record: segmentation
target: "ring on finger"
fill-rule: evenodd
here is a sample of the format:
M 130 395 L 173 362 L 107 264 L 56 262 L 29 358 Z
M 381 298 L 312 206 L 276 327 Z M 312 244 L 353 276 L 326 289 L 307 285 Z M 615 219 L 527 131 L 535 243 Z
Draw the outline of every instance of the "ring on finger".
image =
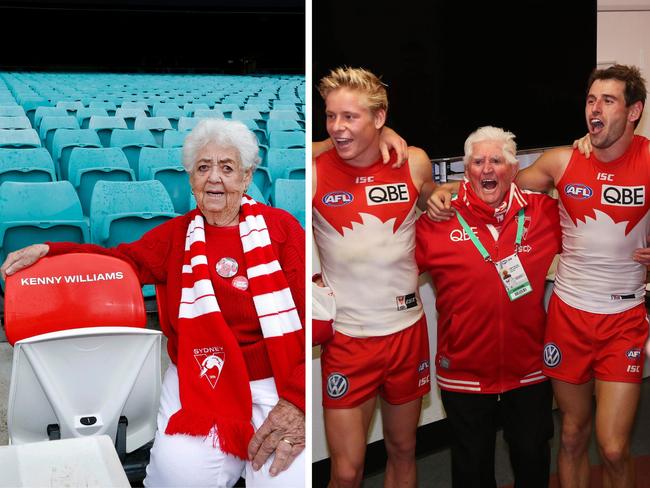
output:
M 286 438 L 282 438 L 281 441 L 283 441 L 287 443 L 292 447 L 294 447 L 295 443 L 290 440 Z

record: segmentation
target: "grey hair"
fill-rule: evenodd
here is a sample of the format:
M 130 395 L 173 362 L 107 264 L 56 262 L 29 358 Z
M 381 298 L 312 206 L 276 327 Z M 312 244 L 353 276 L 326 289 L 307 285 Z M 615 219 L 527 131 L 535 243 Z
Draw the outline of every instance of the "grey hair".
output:
M 500 141 L 504 144 L 502 150 L 506 160 L 510 164 L 517 164 L 516 156 L 517 146 L 514 140 L 516 136 L 512 132 L 506 131 L 504 129 L 491 126 L 483 126 L 478 129 L 469 135 L 464 144 L 464 156 L 463 160 L 466 167 L 469 163 L 473 152 L 473 144 L 485 141 Z
M 258 143 L 255 135 L 240 121 L 207 118 L 200 120 L 184 141 L 182 155 L 182 164 L 188 173 L 192 173 L 198 152 L 208 144 L 213 143 L 223 146 L 233 147 L 238 151 L 243 169 L 254 171 L 260 162 Z

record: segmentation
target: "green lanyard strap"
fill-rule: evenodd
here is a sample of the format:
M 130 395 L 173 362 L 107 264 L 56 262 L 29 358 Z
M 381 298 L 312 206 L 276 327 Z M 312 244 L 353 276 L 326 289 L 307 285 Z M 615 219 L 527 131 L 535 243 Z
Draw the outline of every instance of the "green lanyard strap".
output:
M 485 261 L 489 262 L 493 262 L 488 252 L 471 229 L 466 221 L 457 210 L 456 215 L 462 227 Z M 517 252 L 517 248 L 521 243 L 523 237 L 524 223 L 524 208 L 521 208 L 518 213 L 518 218 L 517 231 L 515 243 L 515 255 Z

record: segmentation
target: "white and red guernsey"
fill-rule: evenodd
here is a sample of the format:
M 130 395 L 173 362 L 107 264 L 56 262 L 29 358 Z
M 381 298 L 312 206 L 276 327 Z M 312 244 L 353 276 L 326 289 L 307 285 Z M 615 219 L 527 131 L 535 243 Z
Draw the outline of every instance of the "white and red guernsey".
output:
M 408 163 L 398 169 L 392 169 L 392 163 L 384 164 L 379 160 L 367 168 L 352 167 L 339 158 L 333 148 L 316 158 L 317 189 L 313 201 L 313 222 L 314 236 L 320 255 L 324 281 L 334 292 L 337 310 L 334 326 L 337 331 L 353 337 L 383 336 L 403 330 L 416 322 L 423 313 L 418 291 L 418 269 L 414 259 L 415 239 L 416 204 L 419 190 L 413 184 Z
M 588 160 L 575 149 L 564 173 L 557 186 L 560 197 L 560 215 L 563 238 L 563 248 L 558 267 L 554 291 L 569 306 L 588 312 L 612 314 L 624 311 L 644 302 L 645 291 L 646 267 L 632 260 L 632 254 L 635 249 L 645 247 L 650 229 L 649 215 L 650 203 L 650 155 L 648 139 L 636 135 L 632 143 L 623 155 L 614 161 L 602 164 L 593 154 Z

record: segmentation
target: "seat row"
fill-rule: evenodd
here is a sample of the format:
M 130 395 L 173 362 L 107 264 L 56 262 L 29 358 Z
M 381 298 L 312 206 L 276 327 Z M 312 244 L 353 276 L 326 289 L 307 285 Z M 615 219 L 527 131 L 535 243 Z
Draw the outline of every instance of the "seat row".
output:
M 84 215 L 80 199 L 71 183 L 67 181 L 51 182 L 5 182 L 0 185 L 0 262 L 8 253 L 34 243 L 49 241 L 90 242 L 109 247 L 136 240 L 153 227 L 178 215 L 164 184 L 156 180 L 144 181 L 97 181 L 92 191 L 89 215 Z M 275 197 L 278 204 L 292 213 L 304 224 L 305 180 L 281 180 L 277 182 Z M 253 186 L 249 192 L 255 199 L 257 190 Z

